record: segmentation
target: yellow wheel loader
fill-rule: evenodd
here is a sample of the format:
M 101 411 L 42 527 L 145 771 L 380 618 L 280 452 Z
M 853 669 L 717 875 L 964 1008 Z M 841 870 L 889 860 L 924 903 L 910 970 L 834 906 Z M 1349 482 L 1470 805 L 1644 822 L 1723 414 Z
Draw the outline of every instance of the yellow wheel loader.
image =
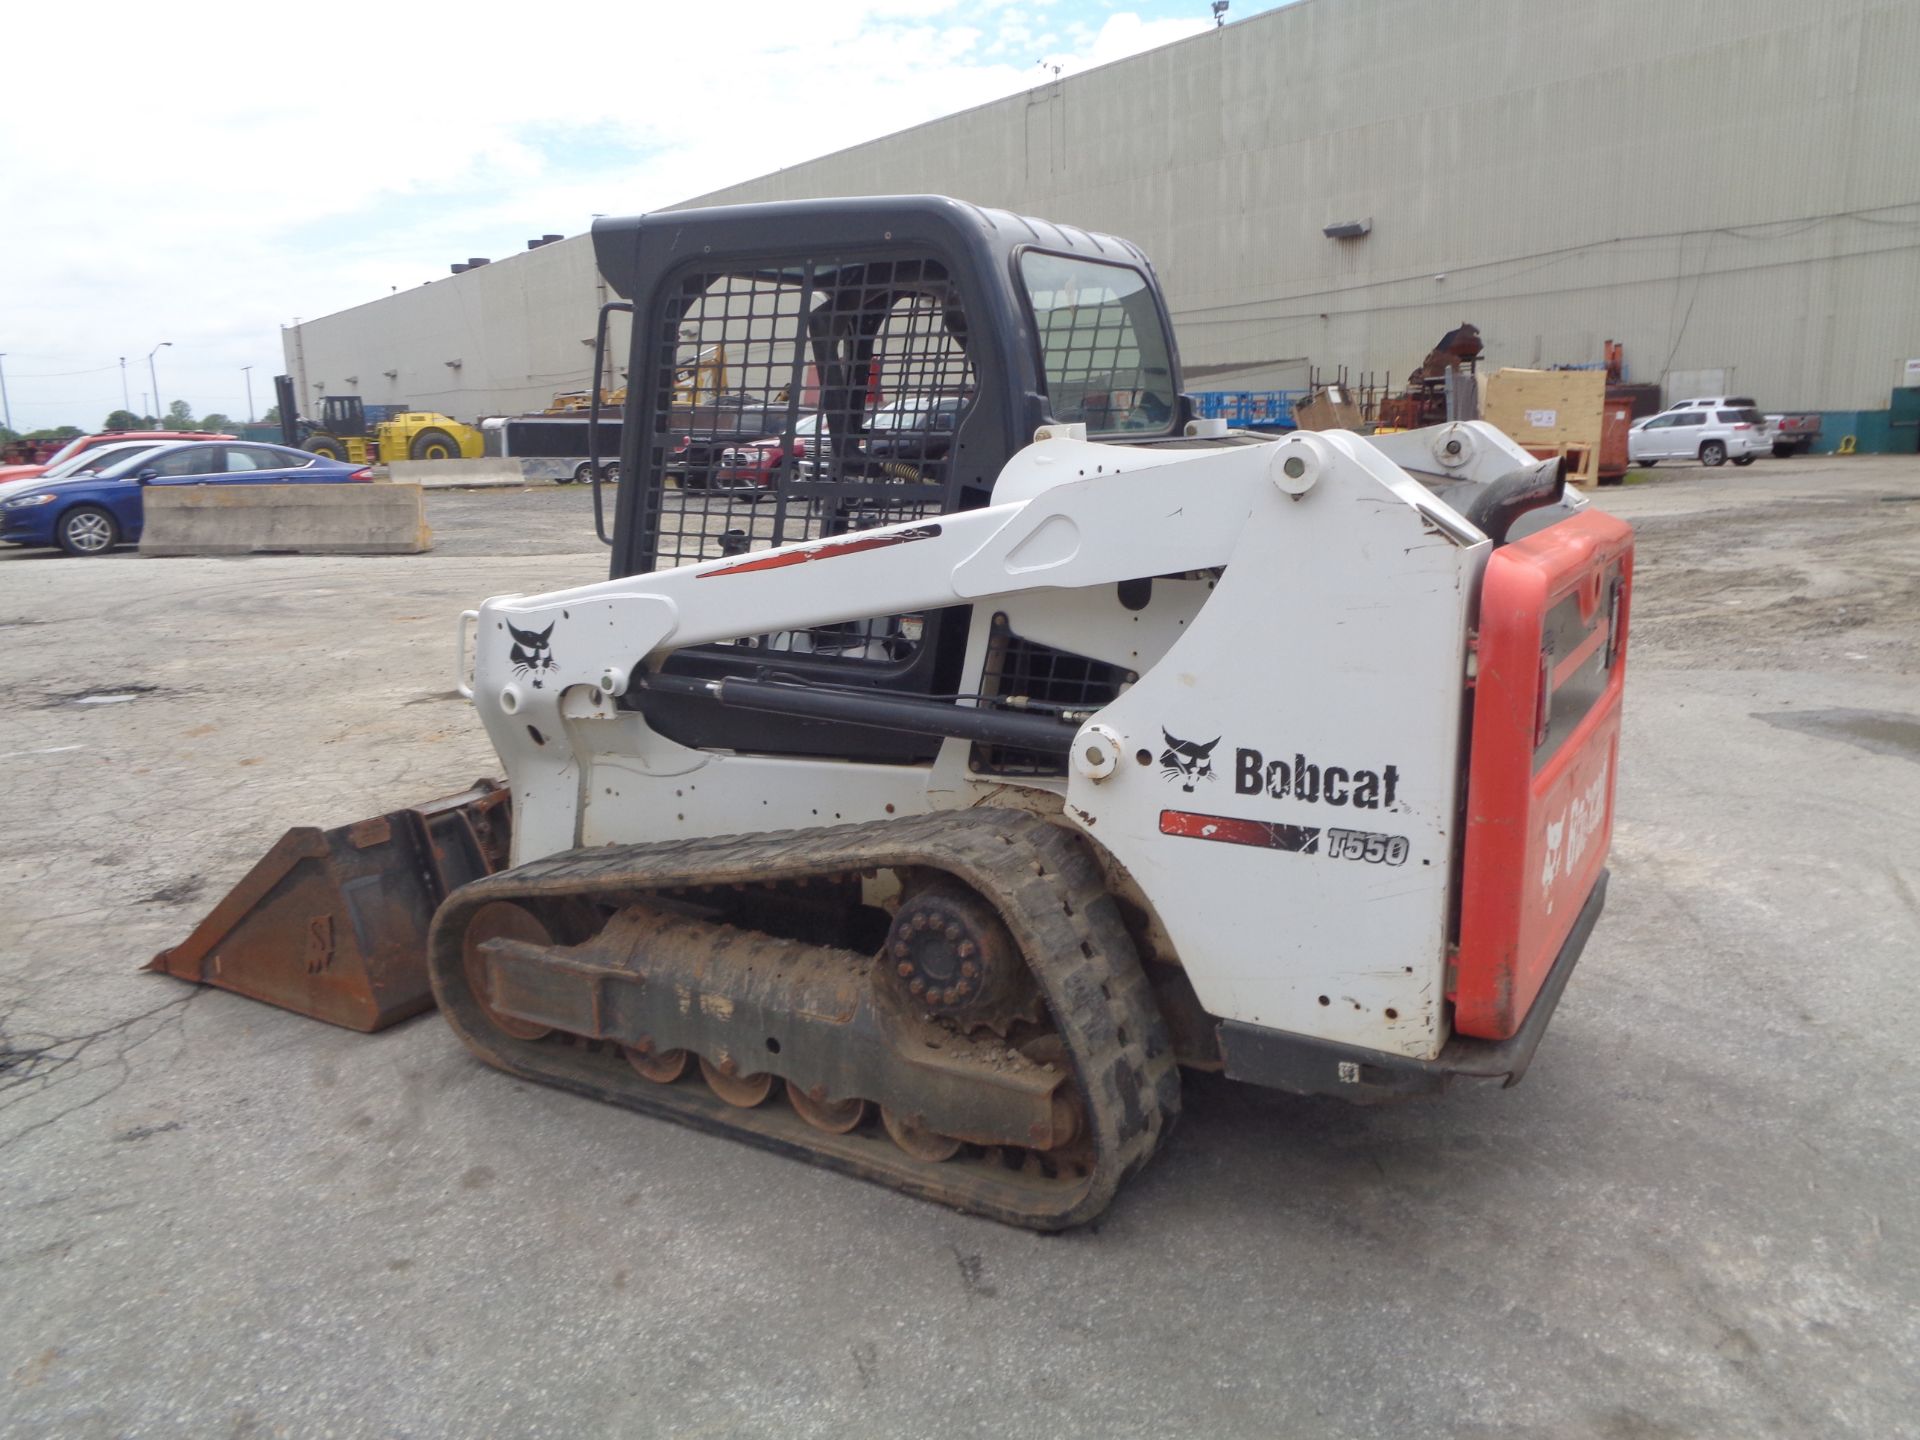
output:
M 318 454 L 355 463 L 380 463 L 395 460 L 479 459 L 484 452 L 482 431 L 435 412 L 400 412 L 370 423 L 360 396 L 349 395 L 323 396 L 321 421 L 316 425 L 301 420 L 300 447 Z
M 1180 1113 L 1182 1069 L 1369 1104 L 1521 1078 L 1598 922 L 1606 890 L 1631 598 L 1633 532 L 1567 489 L 1561 461 L 1540 462 L 1477 421 L 1367 437 L 1338 429 L 1269 437 L 1195 417 L 1151 265 L 1124 239 L 926 196 L 793 202 L 598 221 L 597 258 L 613 309 L 634 312 L 613 524 L 594 495 L 610 576 L 547 594 L 494 596 L 459 619 L 457 673 L 508 779 L 333 830 L 292 830 L 189 938 L 152 967 L 365 1030 L 436 1005 L 477 1057 L 493 1068 L 1016 1225 L 1053 1230 L 1093 1219 L 1162 1144 Z M 671 484 L 684 357 L 727 345 L 732 389 L 784 421 L 765 490 L 689 492 Z

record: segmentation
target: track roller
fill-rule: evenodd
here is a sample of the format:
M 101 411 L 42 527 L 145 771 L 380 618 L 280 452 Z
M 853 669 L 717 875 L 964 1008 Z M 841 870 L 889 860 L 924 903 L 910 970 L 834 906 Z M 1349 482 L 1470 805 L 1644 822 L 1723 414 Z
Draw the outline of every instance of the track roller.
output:
M 622 1050 L 628 1062 L 639 1075 L 658 1084 L 670 1084 L 678 1080 L 688 1068 L 690 1056 L 684 1049 L 658 1050 L 650 1044 L 623 1046 Z
M 828 1134 L 845 1134 L 854 1130 L 866 1119 L 869 1107 L 866 1101 L 857 1098 L 834 1101 L 814 1098 L 795 1081 L 789 1080 L 786 1085 L 789 1102 L 797 1114 L 809 1125 Z
M 886 1107 L 881 1107 L 882 1126 L 900 1149 L 917 1161 L 929 1164 L 943 1163 L 959 1153 L 963 1141 L 934 1132 Z
M 772 1093 L 777 1077 L 768 1071 L 741 1076 L 731 1060 L 715 1063 L 702 1056 L 699 1061 L 700 1072 L 714 1093 L 727 1104 L 743 1109 L 752 1109 L 764 1103 Z

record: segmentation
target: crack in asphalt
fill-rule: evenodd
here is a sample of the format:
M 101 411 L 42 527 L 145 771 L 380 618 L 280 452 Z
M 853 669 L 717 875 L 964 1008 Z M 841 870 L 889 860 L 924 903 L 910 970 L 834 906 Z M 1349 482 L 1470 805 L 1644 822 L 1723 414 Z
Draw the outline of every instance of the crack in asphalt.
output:
M 131 1055 L 161 1034 L 181 1028 L 187 1010 L 203 991 L 197 985 L 167 1001 L 94 1030 L 66 1036 L 33 1034 L 31 1044 L 9 1034 L 8 1015 L 0 1015 L 0 1115 L 4 1115 L 76 1080 L 110 1069 L 117 1070 L 110 1083 L 95 1093 L 78 1098 L 0 1138 L 0 1155 L 32 1135 L 116 1095 L 132 1078 Z M 150 1021 L 156 1022 L 143 1031 L 137 1028 Z M 89 1064 L 89 1056 L 101 1057 Z

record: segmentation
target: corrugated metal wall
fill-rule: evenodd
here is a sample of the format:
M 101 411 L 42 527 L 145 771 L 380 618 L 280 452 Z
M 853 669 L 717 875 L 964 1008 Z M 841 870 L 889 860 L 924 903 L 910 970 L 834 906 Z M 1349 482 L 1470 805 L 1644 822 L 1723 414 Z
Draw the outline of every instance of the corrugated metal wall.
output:
M 1128 235 L 1156 259 L 1196 388 L 1262 388 L 1300 382 L 1306 362 L 1401 375 L 1461 319 L 1479 323 L 1495 364 L 1597 363 L 1604 338 L 1622 339 L 1633 379 L 1720 368 L 1768 407 L 1845 408 L 1883 405 L 1906 357 L 1920 354 L 1920 2 L 1896 0 L 1304 0 L 1279 11 L 701 198 L 692 204 L 931 189 Z M 520 324 L 500 286 L 524 285 L 525 330 L 464 341 L 467 351 L 491 356 L 485 386 L 464 369 L 448 403 L 469 414 L 545 398 L 534 376 L 566 368 L 553 335 L 590 336 L 593 304 L 588 246 L 572 241 L 303 327 L 307 366 L 371 368 L 370 348 L 412 346 L 430 302 L 445 345 L 458 343 L 457 323 Z M 1327 240 L 1323 225 L 1370 219 L 1365 239 Z M 440 292 L 481 296 L 463 310 Z

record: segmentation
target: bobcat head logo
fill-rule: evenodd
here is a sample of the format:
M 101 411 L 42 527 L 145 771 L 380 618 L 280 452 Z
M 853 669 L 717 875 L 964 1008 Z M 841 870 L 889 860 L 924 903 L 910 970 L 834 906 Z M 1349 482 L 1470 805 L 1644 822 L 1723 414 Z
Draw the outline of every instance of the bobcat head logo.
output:
M 521 629 L 508 622 L 508 629 L 514 641 L 509 657 L 516 675 L 531 675 L 533 688 L 543 688 L 542 674 L 558 667 L 548 647 L 553 625 L 539 632 Z
M 1565 818 L 1558 822 L 1549 823 L 1545 828 L 1546 842 L 1546 854 L 1540 878 L 1543 898 L 1549 914 L 1552 909 L 1552 891 L 1556 873 L 1560 869 L 1566 825 Z
M 1217 736 L 1209 742 L 1197 743 L 1178 739 L 1162 728 L 1166 746 L 1160 757 L 1161 772 L 1169 780 L 1180 779 L 1183 792 L 1193 793 L 1197 781 L 1214 779 L 1210 756 L 1221 737 Z

